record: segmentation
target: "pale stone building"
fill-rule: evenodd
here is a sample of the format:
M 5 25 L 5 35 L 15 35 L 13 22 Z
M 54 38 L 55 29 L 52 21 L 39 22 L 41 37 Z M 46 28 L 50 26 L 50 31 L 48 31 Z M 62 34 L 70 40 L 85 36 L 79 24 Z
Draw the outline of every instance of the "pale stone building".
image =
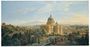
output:
M 61 25 L 60 25 L 56 22 L 52 16 L 51 14 L 47 21 L 46 25 L 43 27 L 45 27 L 45 31 L 47 31 L 47 34 L 57 34 L 62 35 L 63 34 L 62 31 Z

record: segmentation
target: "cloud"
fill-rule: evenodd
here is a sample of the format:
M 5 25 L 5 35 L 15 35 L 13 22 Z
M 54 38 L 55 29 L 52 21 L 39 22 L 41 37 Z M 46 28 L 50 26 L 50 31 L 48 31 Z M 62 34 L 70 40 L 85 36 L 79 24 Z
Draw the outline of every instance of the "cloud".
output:
M 40 14 L 50 12 L 52 7 L 49 3 L 47 6 L 46 4 L 46 6 L 39 9 L 38 9 L 37 13 L 42 13 Z
M 64 2 L 63 4 L 63 8 L 64 12 L 68 12 L 70 8 L 70 6 L 74 3 L 70 1 L 68 2 Z
M 71 18 L 66 19 L 62 19 L 61 23 L 64 24 L 89 24 L 89 20 L 88 16 L 80 14 L 74 14 L 76 15 L 69 17 Z
M 70 2 L 63 2 L 51 1 L 45 1 L 44 4 L 46 4 L 46 5 L 40 8 L 36 11 L 38 13 L 36 14 L 41 14 L 50 13 L 51 12 L 52 13 L 54 11 L 59 11 L 60 12 L 61 11 L 68 12 L 71 5 L 72 4 L 74 3 Z M 60 4 L 60 5 L 59 6 L 59 4 Z
M 24 8 L 20 8 L 22 9 L 18 9 L 17 8 L 16 13 L 24 15 L 23 14 L 31 13 L 35 11 L 36 9 Z
M 37 14 L 43 14 L 52 12 L 54 6 L 54 2 L 50 1 L 45 1 L 44 4 L 46 4 L 46 5 L 42 7 L 37 10 Z
M 46 5 L 45 6 L 40 8 L 39 10 L 38 8 L 37 14 L 42 14 L 51 13 L 49 12 L 55 10 L 56 12 L 55 13 L 59 12 L 63 12 L 64 14 L 63 15 L 65 16 L 61 16 L 64 18 L 62 18 L 60 23 L 65 24 L 88 24 L 88 15 L 84 14 L 86 15 L 82 14 L 81 10 L 80 13 L 74 12 L 74 13 L 71 11 L 69 11 L 71 6 L 74 4 L 78 4 L 79 3 L 70 1 L 64 2 L 56 2 L 50 1 L 46 1 L 45 3 Z M 59 6 L 59 4 L 60 4 L 60 5 Z

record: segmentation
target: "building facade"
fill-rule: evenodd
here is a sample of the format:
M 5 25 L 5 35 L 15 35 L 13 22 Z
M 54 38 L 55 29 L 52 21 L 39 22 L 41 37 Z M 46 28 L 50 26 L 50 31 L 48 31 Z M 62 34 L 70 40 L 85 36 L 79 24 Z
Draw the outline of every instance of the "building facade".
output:
M 56 22 L 52 16 L 51 14 L 50 17 L 49 17 L 45 26 L 45 30 L 47 33 L 48 34 L 57 34 L 62 35 L 63 34 L 62 31 L 61 25 L 60 25 Z

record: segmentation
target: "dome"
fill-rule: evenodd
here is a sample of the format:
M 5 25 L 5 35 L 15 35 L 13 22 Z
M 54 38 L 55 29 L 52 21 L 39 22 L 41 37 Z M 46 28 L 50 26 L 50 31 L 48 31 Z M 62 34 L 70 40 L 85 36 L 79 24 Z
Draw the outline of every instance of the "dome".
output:
M 47 24 L 52 24 L 50 25 L 55 24 L 55 22 L 51 14 L 50 17 L 48 19 Z

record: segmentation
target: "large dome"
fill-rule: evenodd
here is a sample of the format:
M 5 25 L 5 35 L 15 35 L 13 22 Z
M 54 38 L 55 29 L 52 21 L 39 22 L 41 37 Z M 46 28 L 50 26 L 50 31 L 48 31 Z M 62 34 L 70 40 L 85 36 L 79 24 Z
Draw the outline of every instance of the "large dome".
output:
M 54 19 L 53 18 L 51 14 L 50 17 L 48 19 L 47 24 L 54 25 L 55 23 Z

